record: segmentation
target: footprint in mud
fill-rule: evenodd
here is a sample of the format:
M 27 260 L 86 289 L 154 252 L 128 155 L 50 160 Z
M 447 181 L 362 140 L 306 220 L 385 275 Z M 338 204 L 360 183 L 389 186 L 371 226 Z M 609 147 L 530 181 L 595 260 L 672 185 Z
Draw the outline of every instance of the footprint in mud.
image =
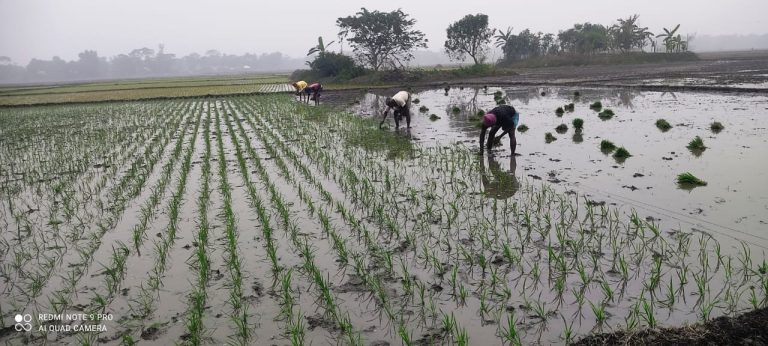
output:
M 366 290 L 364 284 L 364 280 L 358 276 L 353 274 L 349 274 L 350 279 L 348 281 L 341 285 L 334 287 L 333 291 L 340 293 L 357 292 L 361 292 Z
M 338 329 L 333 321 L 320 315 L 316 315 L 314 316 L 307 316 L 305 317 L 307 321 L 308 329 L 311 331 L 318 327 L 325 329 L 329 331 L 334 331 Z
M 165 331 L 160 328 L 164 326 L 164 324 L 155 324 L 143 329 L 141 333 L 141 339 L 146 340 L 157 340 Z

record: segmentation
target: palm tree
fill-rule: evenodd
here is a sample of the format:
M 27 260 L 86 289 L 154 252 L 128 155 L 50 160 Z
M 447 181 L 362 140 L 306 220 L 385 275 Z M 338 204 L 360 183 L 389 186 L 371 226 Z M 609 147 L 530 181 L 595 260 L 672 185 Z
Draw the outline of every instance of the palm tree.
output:
M 326 48 L 333 44 L 336 41 L 331 41 L 326 45 L 324 44 L 322 36 L 318 36 L 318 45 L 314 47 L 310 48 L 309 52 L 308 50 L 307 56 L 311 55 L 315 53 L 320 52 L 321 56 L 326 50 Z
M 675 50 L 674 49 L 675 44 L 674 39 L 676 31 L 679 29 L 680 25 L 679 23 L 674 29 L 670 30 L 666 29 L 668 28 L 664 28 L 662 29 L 666 32 L 665 33 L 657 35 L 656 38 L 664 37 L 663 42 L 665 45 L 667 53 L 668 52 Z

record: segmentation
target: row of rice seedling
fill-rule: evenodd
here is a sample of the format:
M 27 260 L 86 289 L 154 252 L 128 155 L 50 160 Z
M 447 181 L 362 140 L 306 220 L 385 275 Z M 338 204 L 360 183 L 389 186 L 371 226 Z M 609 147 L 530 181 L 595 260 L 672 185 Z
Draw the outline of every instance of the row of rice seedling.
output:
M 187 178 L 190 170 L 192 155 L 195 150 L 195 145 L 200 127 L 200 120 L 203 115 L 198 104 L 194 115 L 194 124 L 184 150 L 181 163 L 178 169 L 179 174 L 174 188 L 168 202 L 167 211 L 168 222 L 160 234 L 160 239 L 154 240 L 152 245 L 154 252 L 154 264 L 148 272 L 145 280 L 141 283 L 136 297 L 132 299 L 130 306 L 134 318 L 147 318 L 157 307 L 155 301 L 158 292 L 163 285 L 162 278 L 169 261 L 169 252 L 176 240 L 176 234 L 178 230 L 179 214 L 181 210 L 187 185 Z M 184 136 L 180 136 L 179 140 L 183 140 Z M 177 141 L 177 149 L 179 145 Z
M 234 335 L 238 343 L 245 344 L 251 337 L 248 304 L 244 301 L 242 263 L 237 245 L 238 233 L 236 227 L 235 215 L 232 209 L 232 199 L 231 192 L 232 188 L 228 181 L 227 172 L 227 161 L 224 155 L 224 148 L 223 135 L 217 136 L 219 150 L 218 157 L 220 185 L 220 191 L 224 199 L 222 214 L 224 215 L 227 256 L 226 261 L 230 276 L 230 287 L 229 302 L 232 308 L 231 319 L 235 327 Z M 228 114 L 217 106 L 214 110 L 216 117 L 216 128 L 221 135 L 226 129 L 231 141 L 235 143 Z M 238 149 L 236 157 L 241 165 L 244 159 Z M 220 120 L 223 116 L 224 121 Z
M 262 182 L 266 184 L 272 202 L 280 217 L 283 229 L 289 234 L 296 250 L 301 253 L 304 262 L 301 271 L 305 276 L 318 290 L 318 301 L 340 330 L 350 344 L 361 344 L 360 334 L 353 329 L 348 313 L 342 311 L 330 289 L 330 283 L 314 261 L 315 251 L 306 238 L 300 239 L 295 221 L 290 218 L 290 213 L 282 195 L 278 191 L 258 158 L 249 141 L 245 141 L 246 149 L 254 160 Z M 242 155 L 241 145 L 235 140 L 235 131 L 229 123 L 229 129 L 237 155 Z M 240 122 L 236 122 L 243 136 L 244 130 Z M 269 149 L 269 143 L 262 142 Z M 294 332 L 292 335 L 298 334 Z
M 186 333 L 188 337 L 187 341 L 193 345 L 199 345 L 203 343 L 206 335 L 203 317 L 206 306 L 207 294 L 211 264 L 209 257 L 209 233 L 211 226 L 208 217 L 211 193 L 210 179 L 211 175 L 211 133 L 210 129 L 211 119 L 210 111 L 206 115 L 203 136 L 205 147 L 203 156 L 201 160 L 202 164 L 201 183 L 197 204 L 198 224 L 195 236 L 196 248 L 195 253 L 190 263 L 191 269 L 196 271 L 197 275 L 194 286 L 189 294 L 189 302 L 186 314 Z

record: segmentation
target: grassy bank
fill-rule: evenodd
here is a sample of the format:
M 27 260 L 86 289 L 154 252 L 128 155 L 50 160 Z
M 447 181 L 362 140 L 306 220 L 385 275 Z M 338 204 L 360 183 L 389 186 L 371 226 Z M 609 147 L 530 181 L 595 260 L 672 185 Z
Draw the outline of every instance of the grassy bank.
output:
M 630 52 L 629 53 L 615 54 L 579 55 L 561 55 L 545 56 L 516 61 L 502 63 L 501 65 L 507 68 L 533 68 L 546 67 L 569 66 L 604 65 L 621 65 L 653 63 L 666 63 L 696 61 L 700 60 L 698 56 L 693 52 L 673 53 L 660 53 Z

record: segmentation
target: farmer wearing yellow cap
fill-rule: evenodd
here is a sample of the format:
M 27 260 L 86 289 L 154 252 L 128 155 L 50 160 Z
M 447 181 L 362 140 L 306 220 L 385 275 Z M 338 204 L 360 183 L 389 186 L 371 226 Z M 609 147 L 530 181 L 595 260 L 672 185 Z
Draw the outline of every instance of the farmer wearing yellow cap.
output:
M 510 140 L 510 149 L 514 157 L 516 146 L 515 129 L 519 122 L 519 115 L 513 107 L 508 105 L 501 105 L 486 113 L 483 117 L 479 144 L 482 152 L 487 129 L 490 128 L 489 136 L 485 147 L 490 150 L 494 142 L 500 140 L 505 134 L 509 134 Z M 496 138 L 495 135 L 500 128 L 503 129 L 503 133 Z
M 292 83 L 292 85 L 296 91 L 296 95 L 300 97 L 300 102 L 301 100 L 302 102 L 304 93 L 303 92 L 304 90 L 307 86 L 307 82 L 306 82 L 302 80 Z

